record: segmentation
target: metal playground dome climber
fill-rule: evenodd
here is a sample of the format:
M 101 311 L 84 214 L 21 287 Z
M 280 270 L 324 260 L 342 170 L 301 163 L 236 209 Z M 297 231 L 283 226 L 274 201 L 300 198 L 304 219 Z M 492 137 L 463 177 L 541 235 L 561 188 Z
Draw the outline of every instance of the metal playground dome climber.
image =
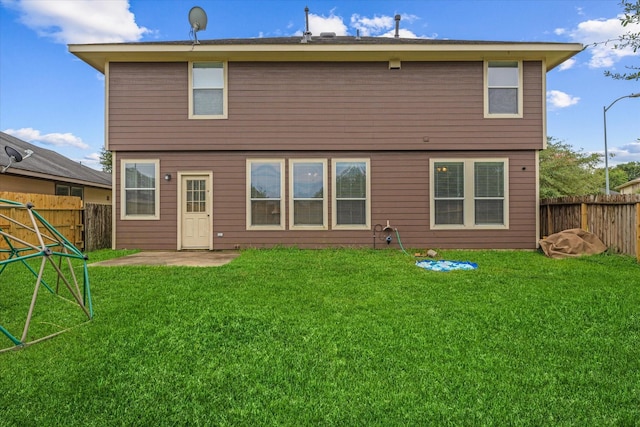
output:
M 55 336 L 69 329 L 55 324 L 55 331 L 49 331 L 43 336 L 32 337 L 29 332 L 38 301 L 43 298 L 39 291 L 47 292 L 59 299 L 61 304 L 71 303 L 82 311 L 88 320 L 93 319 L 93 313 L 87 266 L 87 257 L 35 210 L 32 203 L 23 203 L 0 198 L 0 294 L 0 352 L 27 346 Z M 13 283 L 3 278 L 3 274 L 17 266 L 26 268 L 26 274 L 14 274 Z M 17 294 L 32 291 L 29 303 L 26 298 L 16 298 Z M 4 335 L 13 344 L 7 347 L 1 342 Z M 8 330 L 22 327 L 21 334 Z M 19 304 L 19 300 L 28 302 L 24 308 Z M 21 327 L 21 315 L 24 311 L 25 320 Z M 8 297 L 8 287 L 14 292 Z M 5 327 L 7 321 L 11 323 L 11 327 Z M 33 279 L 33 286 L 28 285 Z M 51 307 L 52 303 L 44 306 Z

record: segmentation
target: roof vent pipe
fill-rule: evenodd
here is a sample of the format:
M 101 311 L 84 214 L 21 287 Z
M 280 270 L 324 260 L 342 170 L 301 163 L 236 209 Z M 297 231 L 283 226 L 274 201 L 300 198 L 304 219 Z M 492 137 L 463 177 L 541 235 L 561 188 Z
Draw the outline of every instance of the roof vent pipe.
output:
M 308 6 L 306 7 L 305 8 L 305 18 L 306 22 L 305 31 L 303 35 L 302 42 L 302 43 L 306 43 L 312 40 L 311 39 L 312 34 L 309 30 L 309 10 Z
M 401 18 L 401 16 L 400 14 L 396 14 L 395 17 L 395 38 L 399 38 L 399 26 Z

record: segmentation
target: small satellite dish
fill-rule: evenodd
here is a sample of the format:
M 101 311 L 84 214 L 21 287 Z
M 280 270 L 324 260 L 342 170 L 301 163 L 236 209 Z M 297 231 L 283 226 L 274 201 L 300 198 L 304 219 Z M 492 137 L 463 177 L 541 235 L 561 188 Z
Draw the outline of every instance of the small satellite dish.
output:
M 189 20 L 194 38 L 194 44 L 199 44 L 197 37 L 197 32 L 199 31 L 206 30 L 207 22 L 207 16 L 204 10 L 200 6 L 196 6 L 191 8 L 188 15 Z
M 29 149 L 25 150 L 26 155 L 24 156 L 17 150 L 10 146 L 5 146 L 5 151 L 9 158 L 9 164 L 1 169 L 0 173 L 4 173 L 10 167 L 13 162 L 18 163 L 25 159 L 29 157 L 33 154 L 33 151 Z
M 17 163 L 21 162 L 23 159 L 22 155 L 15 149 L 13 147 L 7 146 L 6 145 L 5 150 L 6 154 L 8 155 L 10 159 L 11 159 Z

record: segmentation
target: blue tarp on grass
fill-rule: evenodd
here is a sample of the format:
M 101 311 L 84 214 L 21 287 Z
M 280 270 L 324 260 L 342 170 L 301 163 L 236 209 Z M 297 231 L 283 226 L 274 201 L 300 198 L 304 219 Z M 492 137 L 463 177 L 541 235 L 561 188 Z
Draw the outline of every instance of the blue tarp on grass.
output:
M 474 263 L 466 261 L 452 261 L 442 260 L 438 261 L 434 260 L 421 260 L 416 262 L 417 266 L 428 270 L 435 271 L 439 271 L 446 272 L 456 270 L 473 270 L 478 268 L 478 265 Z

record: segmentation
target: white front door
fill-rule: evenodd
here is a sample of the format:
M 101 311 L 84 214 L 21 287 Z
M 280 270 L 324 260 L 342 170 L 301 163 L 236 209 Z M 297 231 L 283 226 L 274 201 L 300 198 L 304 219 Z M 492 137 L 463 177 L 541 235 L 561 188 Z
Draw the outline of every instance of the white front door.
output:
M 212 239 L 211 220 L 211 192 L 210 188 L 211 182 L 211 175 L 181 175 L 181 182 L 180 208 L 181 218 L 181 249 L 213 249 L 211 246 Z

